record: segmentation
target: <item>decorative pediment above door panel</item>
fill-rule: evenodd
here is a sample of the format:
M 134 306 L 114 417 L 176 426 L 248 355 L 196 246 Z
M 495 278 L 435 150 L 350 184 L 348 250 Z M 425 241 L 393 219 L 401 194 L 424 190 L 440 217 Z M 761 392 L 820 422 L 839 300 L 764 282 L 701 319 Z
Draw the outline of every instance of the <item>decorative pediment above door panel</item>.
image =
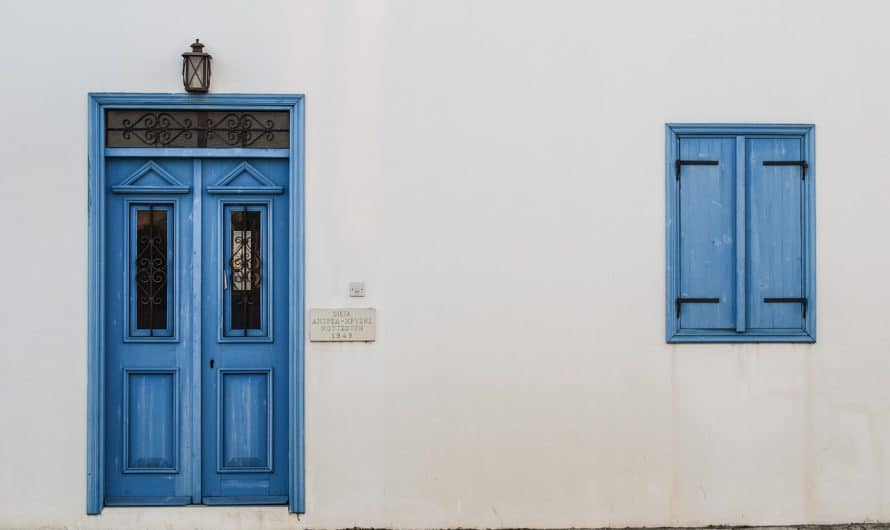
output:
M 116 193 L 131 194 L 182 194 L 191 192 L 191 187 L 184 184 L 169 172 L 153 161 L 148 161 L 124 180 L 121 184 L 112 186 L 112 191 Z
M 284 188 L 275 184 L 272 180 L 250 164 L 246 162 L 242 162 L 231 171 L 224 176 L 217 184 L 207 187 L 208 194 L 278 194 L 283 193 Z

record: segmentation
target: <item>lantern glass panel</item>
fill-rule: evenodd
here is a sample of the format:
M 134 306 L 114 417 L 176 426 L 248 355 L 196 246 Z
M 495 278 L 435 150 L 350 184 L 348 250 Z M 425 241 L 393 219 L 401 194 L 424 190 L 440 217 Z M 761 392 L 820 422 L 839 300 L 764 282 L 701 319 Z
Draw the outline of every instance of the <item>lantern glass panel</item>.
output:
M 205 85 L 204 74 L 205 76 L 204 65 L 205 58 L 192 56 L 187 58 L 187 66 L 186 70 L 187 80 L 187 84 L 190 89 L 203 89 Z

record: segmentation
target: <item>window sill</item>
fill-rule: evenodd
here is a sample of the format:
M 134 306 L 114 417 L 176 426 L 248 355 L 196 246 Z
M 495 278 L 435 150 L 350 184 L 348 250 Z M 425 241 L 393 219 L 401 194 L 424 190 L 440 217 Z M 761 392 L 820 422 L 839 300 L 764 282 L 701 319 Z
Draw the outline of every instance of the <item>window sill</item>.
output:
M 816 337 L 804 331 L 778 333 L 769 331 L 738 333 L 729 331 L 681 330 L 667 337 L 667 343 L 807 343 L 811 344 L 816 342 Z

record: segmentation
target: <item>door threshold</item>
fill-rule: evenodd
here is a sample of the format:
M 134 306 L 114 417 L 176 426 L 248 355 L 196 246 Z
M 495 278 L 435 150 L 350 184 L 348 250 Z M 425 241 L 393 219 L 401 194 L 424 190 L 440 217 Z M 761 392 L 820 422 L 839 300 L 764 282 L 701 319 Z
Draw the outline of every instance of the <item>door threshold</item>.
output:
M 191 504 L 191 497 L 187 496 L 172 496 L 162 497 L 140 496 L 125 497 L 119 496 L 114 496 L 105 498 L 105 506 L 113 507 L 118 506 L 181 506 Z
M 227 505 L 283 505 L 288 503 L 288 496 L 220 496 L 218 497 L 203 497 L 203 504 L 212 506 Z

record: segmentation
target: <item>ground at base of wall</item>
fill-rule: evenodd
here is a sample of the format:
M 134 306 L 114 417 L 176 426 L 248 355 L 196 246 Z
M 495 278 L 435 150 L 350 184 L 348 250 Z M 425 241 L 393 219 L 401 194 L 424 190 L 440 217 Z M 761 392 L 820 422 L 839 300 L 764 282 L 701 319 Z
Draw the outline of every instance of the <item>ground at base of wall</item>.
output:
M 847 524 L 803 525 L 780 525 L 758 526 L 713 525 L 697 527 L 626 527 L 619 529 L 622 530 L 890 530 L 890 523 L 849 523 Z M 608 530 L 604 528 L 598 530 Z
M 493 529 L 487 528 L 483 530 L 890 530 L 890 523 L 851 523 L 847 524 L 805 525 L 746 526 L 716 525 L 693 527 L 682 526 L 676 527 L 606 527 L 586 528 L 582 527 L 562 528 L 535 528 L 511 527 Z M 363 527 L 340 528 L 339 530 L 393 530 L 385 528 Z M 435 529 L 438 530 L 475 530 L 467 527 L 459 527 L 451 529 Z

